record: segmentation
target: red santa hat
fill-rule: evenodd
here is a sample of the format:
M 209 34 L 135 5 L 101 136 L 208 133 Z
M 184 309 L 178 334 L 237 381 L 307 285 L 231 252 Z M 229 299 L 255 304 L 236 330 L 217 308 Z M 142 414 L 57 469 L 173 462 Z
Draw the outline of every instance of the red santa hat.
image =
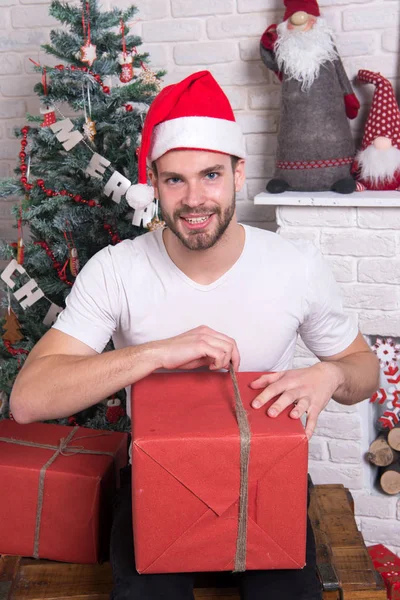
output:
M 193 74 L 178 83 L 166 87 L 160 92 L 151 105 L 146 117 L 144 124 L 138 162 L 138 184 L 130 188 L 127 195 L 128 202 L 134 208 L 145 208 L 153 199 L 153 188 L 147 185 L 147 166 L 170 150 L 177 149 L 197 149 L 222 153 L 245 158 L 244 139 L 227 97 L 209 71 L 202 71 Z
M 320 16 L 319 6 L 316 0 L 284 0 L 284 4 L 286 8 L 284 16 L 284 22 L 288 19 L 295 13 L 301 11 L 305 12 L 316 17 Z
M 372 83 L 376 86 L 368 118 L 365 127 L 365 131 L 361 147 L 361 150 L 365 150 L 377 137 L 384 137 L 389 138 L 394 146 L 400 149 L 400 112 L 391 83 L 379 73 L 375 73 L 367 70 L 360 70 L 357 76 L 360 81 L 364 83 Z

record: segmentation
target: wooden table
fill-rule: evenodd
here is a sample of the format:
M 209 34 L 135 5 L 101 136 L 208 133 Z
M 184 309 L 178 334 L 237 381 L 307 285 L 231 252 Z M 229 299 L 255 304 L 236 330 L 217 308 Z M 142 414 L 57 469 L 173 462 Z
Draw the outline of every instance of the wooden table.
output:
M 309 513 L 316 538 L 318 567 L 324 589 L 323 600 L 386 600 L 386 591 L 380 575 L 375 571 L 361 535 L 358 531 L 354 518 L 354 508 L 351 494 L 341 485 L 318 485 L 312 487 Z M 112 584 L 112 575 L 109 563 L 98 565 L 79 565 L 7 556 L 0 556 L 0 600 L 108 600 Z M 196 581 L 195 600 L 239 600 L 238 590 L 227 587 L 213 587 L 215 583 L 211 575 Z

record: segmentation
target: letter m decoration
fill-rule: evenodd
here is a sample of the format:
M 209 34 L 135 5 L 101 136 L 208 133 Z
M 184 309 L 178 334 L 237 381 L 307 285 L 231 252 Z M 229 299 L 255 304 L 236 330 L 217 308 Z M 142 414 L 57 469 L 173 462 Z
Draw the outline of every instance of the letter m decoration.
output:
M 56 137 L 62 144 L 65 150 L 69 151 L 83 139 L 83 135 L 77 130 L 74 130 L 74 125 L 71 120 L 68 118 L 63 120 L 59 121 L 49 126 L 56 135 L 57 133 Z

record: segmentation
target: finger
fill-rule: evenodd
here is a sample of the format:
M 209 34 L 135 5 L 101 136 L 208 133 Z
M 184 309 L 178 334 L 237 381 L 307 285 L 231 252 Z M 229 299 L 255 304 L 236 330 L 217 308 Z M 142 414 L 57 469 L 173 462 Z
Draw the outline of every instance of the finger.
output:
M 209 345 L 209 347 L 215 348 L 223 351 L 225 355 L 223 362 L 224 363 L 217 368 L 224 368 L 229 369 L 229 365 L 232 360 L 234 367 L 238 368 L 240 362 L 238 353 L 236 345 L 231 339 L 227 340 L 222 338 L 211 336 L 203 336 L 203 342 Z
M 317 424 L 318 416 L 319 413 L 310 409 L 308 413 L 306 427 L 305 432 L 308 440 L 310 440 L 314 432 L 315 428 Z
M 294 418 L 298 418 L 302 417 L 303 414 L 309 410 L 310 404 L 310 398 L 306 397 L 303 397 L 298 400 L 293 408 L 290 413 L 290 417 Z
M 231 358 L 233 366 L 235 371 L 239 371 L 240 361 L 240 356 L 238 348 L 235 340 L 227 335 L 223 334 L 205 326 L 202 326 L 201 328 L 205 334 L 211 336 L 211 337 L 222 341 L 230 345 L 231 349 Z
M 267 412 L 269 416 L 274 417 L 278 416 L 282 411 L 295 402 L 298 398 L 298 394 L 296 394 L 295 390 L 289 390 L 291 391 L 286 391 L 282 393 L 278 399 L 269 407 Z
M 205 366 L 210 366 L 212 363 L 213 365 L 212 361 L 213 360 L 208 357 L 203 357 L 205 358 L 196 359 L 179 366 L 179 369 L 188 370 L 196 369 Z
M 264 374 L 252 382 L 251 382 L 250 386 L 254 389 L 258 389 L 263 388 L 277 381 L 283 377 L 284 373 L 285 372 L 275 372 L 277 373 Z
M 282 394 L 287 391 L 287 381 L 286 383 L 283 377 L 277 381 L 268 385 L 260 395 L 254 399 L 252 404 L 254 408 L 259 408 L 274 398 Z

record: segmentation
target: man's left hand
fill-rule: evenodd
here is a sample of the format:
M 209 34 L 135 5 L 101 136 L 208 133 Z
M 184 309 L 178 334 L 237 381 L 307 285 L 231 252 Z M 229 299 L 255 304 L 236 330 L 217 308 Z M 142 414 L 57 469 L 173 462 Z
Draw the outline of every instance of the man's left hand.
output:
M 290 417 L 297 419 L 301 418 L 303 414 L 307 412 L 306 437 L 310 439 L 316 426 L 319 414 L 325 407 L 338 387 L 342 382 L 341 371 L 339 366 L 328 362 L 322 362 L 310 367 L 267 374 L 263 375 L 250 384 L 253 389 L 259 389 L 266 388 L 252 402 L 253 408 L 260 408 L 275 397 L 280 396 L 268 409 L 267 414 L 271 417 L 276 417 L 287 407 L 294 404 L 293 408 L 290 412 Z

